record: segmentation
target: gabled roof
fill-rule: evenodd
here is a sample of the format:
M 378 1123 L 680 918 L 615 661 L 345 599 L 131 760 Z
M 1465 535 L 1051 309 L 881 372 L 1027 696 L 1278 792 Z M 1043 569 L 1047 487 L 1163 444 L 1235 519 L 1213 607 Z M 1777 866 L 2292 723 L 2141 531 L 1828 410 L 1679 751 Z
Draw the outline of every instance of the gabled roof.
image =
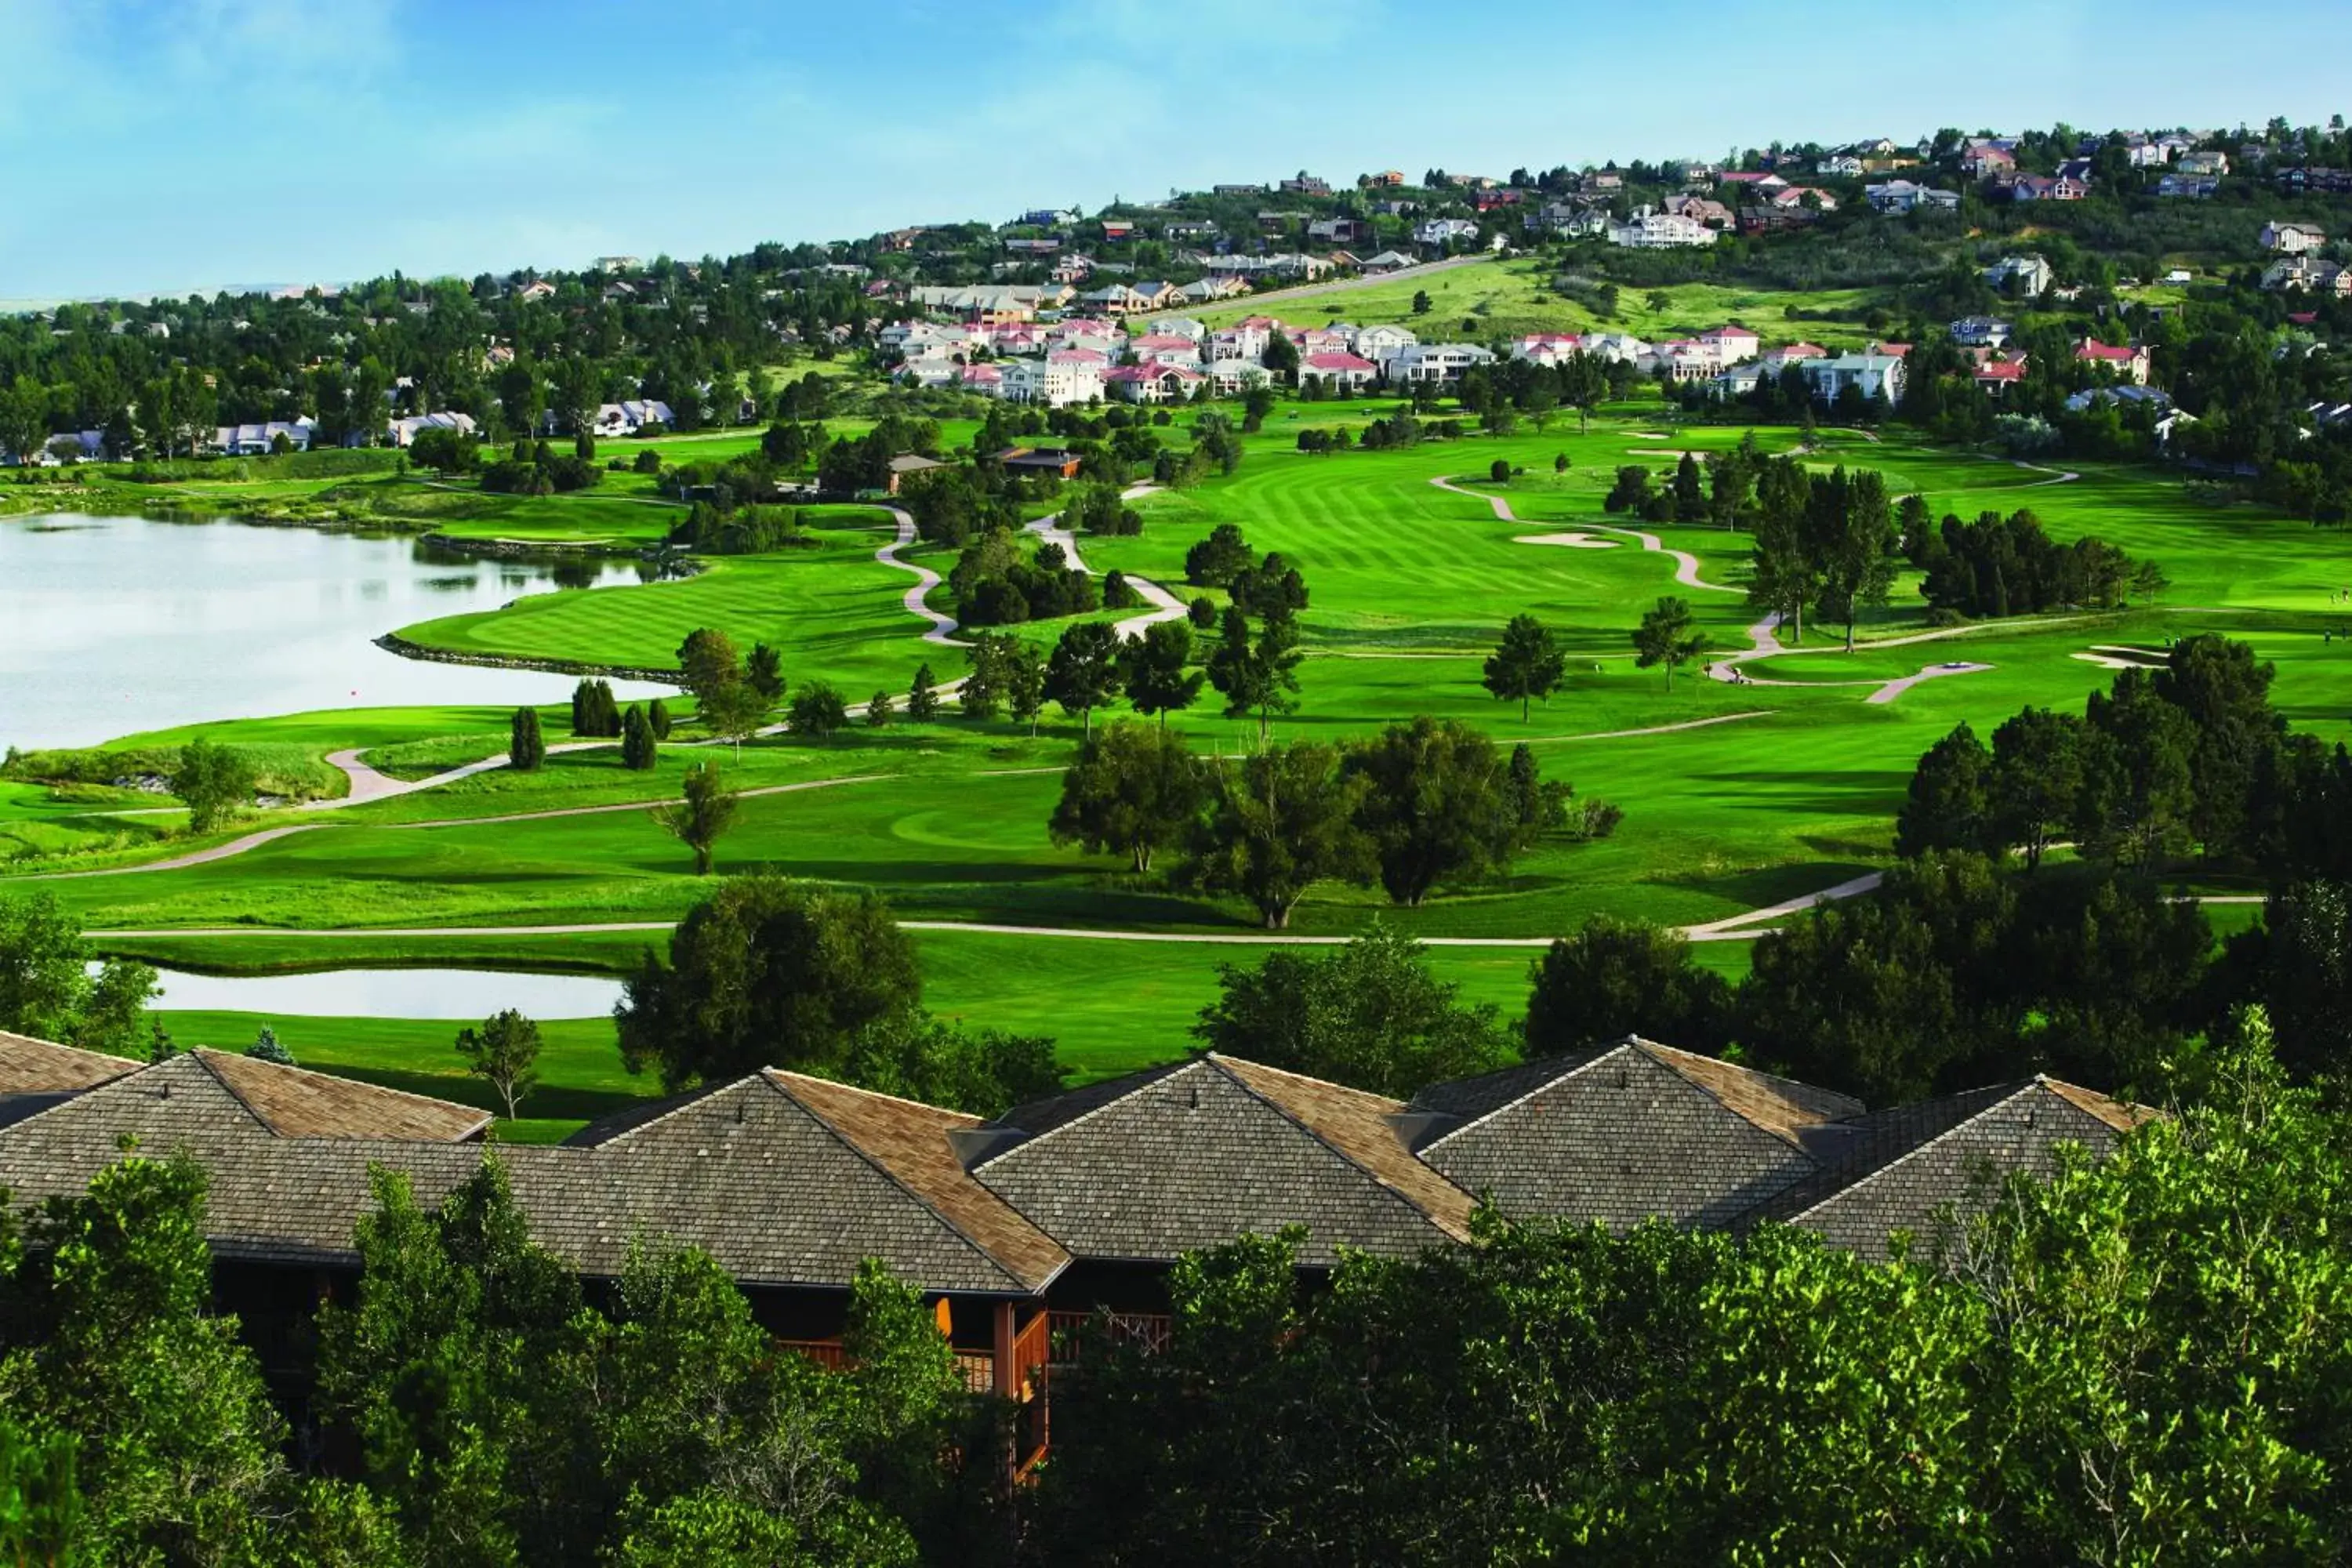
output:
M 1814 1231 L 1832 1244 L 1880 1258 L 1897 1231 L 1932 1241 L 1949 1215 L 1976 1212 L 1996 1194 L 2000 1181 L 2018 1172 L 2044 1176 L 2055 1170 L 2057 1147 L 2071 1142 L 2104 1154 L 2122 1133 L 2158 1113 L 2042 1076 L 1857 1118 L 1846 1124 L 1846 1146 L 1817 1173 L 1759 1205 L 1747 1222 L 1778 1219 Z
M 1723 1225 L 1819 1168 L 1811 1144 L 1820 1128 L 1864 1111 L 1856 1100 L 1631 1036 L 1590 1054 L 1537 1061 L 1423 1090 L 1405 1115 L 1422 1159 L 1516 1217 L 1553 1216 L 1627 1226 L 1654 1215 L 1685 1224 Z
M 1192 1249 L 1299 1225 L 1308 1232 L 1299 1256 L 1307 1264 L 1330 1265 L 1343 1246 L 1394 1255 L 1466 1237 L 1473 1204 L 1469 1195 L 1411 1155 L 1389 1119 L 1404 1109 L 1398 1101 L 1213 1053 L 1019 1109 L 988 1125 L 1001 1142 L 977 1157 L 972 1173 L 1076 1256 L 1161 1262 Z

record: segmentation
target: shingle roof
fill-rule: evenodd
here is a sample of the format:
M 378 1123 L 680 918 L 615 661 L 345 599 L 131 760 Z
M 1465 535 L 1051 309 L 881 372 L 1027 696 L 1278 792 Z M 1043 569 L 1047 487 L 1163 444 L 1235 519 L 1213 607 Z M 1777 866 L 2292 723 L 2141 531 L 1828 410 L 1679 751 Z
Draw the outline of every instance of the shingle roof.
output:
M 1404 1109 L 1396 1101 L 1213 1054 L 1016 1110 L 989 1125 L 1015 1140 L 979 1159 L 972 1173 L 1076 1255 L 1099 1258 L 1160 1261 L 1251 1233 L 1270 1234 L 1293 1224 L 1306 1227 L 1302 1262 L 1334 1263 L 1342 1246 L 1397 1255 L 1466 1236 L 1473 1204 L 1467 1194 L 1412 1157 L 1388 1120 Z
M 1931 1241 L 1952 1215 L 1974 1212 L 1993 1195 L 2000 1182 L 2013 1173 L 2051 1174 L 2061 1143 L 2077 1143 L 2099 1154 L 2110 1150 L 2119 1134 L 2157 1113 L 2074 1086 L 2038 1077 L 1854 1119 L 1848 1145 L 1823 1171 L 1760 1205 L 1746 1222 L 1777 1218 L 1813 1231 L 1833 1244 L 1873 1258 L 1885 1256 L 1890 1237 L 1900 1231 Z
M 189 1053 L 272 1131 L 283 1138 L 382 1139 L 428 1142 L 459 1142 L 481 1132 L 494 1118 L 488 1112 L 474 1108 L 258 1059 L 200 1047 Z
M 67 1093 L 89 1089 L 136 1069 L 144 1064 L 131 1059 L 86 1050 L 0 1030 L 0 1096 Z
M 845 1287 L 869 1256 L 928 1291 L 1034 1294 L 1067 1261 L 1066 1254 L 961 1172 L 945 1135 L 974 1119 L 787 1074 L 755 1076 L 679 1098 L 579 1146 L 510 1146 L 499 1152 L 535 1238 L 584 1275 L 618 1275 L 635 1238 L 661 1237 L 703 1248 L 745 1284 Z M 124 1137 L 152 1156 L 186 1151 L 209 1172 L 208 1233 L 224 1256 L 298 1262 L 348 1261 L 356 1221 L 374 1206 L 369 1171 L 378 1164 L 408 1174 L 422 1203 L 432 1205 L 478 1170 L 485 1144 L 289 1133 L 271 1122 L 284 1109 L 232 1085 L 213 1062 L 190 1053 L 69 1099 L 0 1130 L 0 1178 L 19 1203 L 78 1192 L 121 1154 Z
M 1864 1109 L 1850 1098 L 1635 1037 L 1587 1055 L 1534 1062 L 1425 1090 L 1411 1110 L 1433 1119 L 1422 1136 L 1419 1156 L 1465 1189 L 1480 1192 L 1513 1216 L 1595 1220 L 1622 1227 L 1656 1215 L 1684 1224 L 1723 1225 L 1818 1169 L 1807 1141 L 1819 1127 Z

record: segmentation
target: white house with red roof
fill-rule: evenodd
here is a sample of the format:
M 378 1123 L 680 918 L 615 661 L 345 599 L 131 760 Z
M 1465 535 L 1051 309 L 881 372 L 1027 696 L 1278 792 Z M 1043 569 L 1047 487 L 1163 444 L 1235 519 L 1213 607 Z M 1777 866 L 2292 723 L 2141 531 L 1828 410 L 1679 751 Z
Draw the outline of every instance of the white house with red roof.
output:
M 2150 369 L 2149 351 L 2145 345 L 2108 345 L 2086 339 L 2076 342 L 2073 356 L 2078 363 L 2103 365 L 2118 377 L 2137 385 L 2146 385 Z
M 1735 322 L 1700 332 L 1696 341 L 1717 354 L 1723 364 L 1736 363 L 1757 355 L 1760 349 L 1760 337 L 1754 331 Z
M 1104 371 L 1101 356 L 1079 351 L 1065 351 L 1047 355 L 1044 360 L 1013 361 L 1003 366 L 999 395 L 1010 401 L 1031 403 L 1057 407 L 1099 400 L 1103 395 Z
M 1972 377 L 1976 384 L 1995 398 L 2004 397 L 2011 387 L 2022 381 L 2028 367 L 2028 356 L 2022 352 L 1989 358 L 1978 366 Z
M 1193 340 L 1178 335 L 1147 334 L 1131 340 L 1127 346 L 1127 357 L 1137 364 L 1174 364 L 1197 367 L 1201 358 L 1200 346 Z
M 1201 372 L 1179 363 L 1123 364 L 1102 374 L 1102 387 L 1108 395 L 1131 403 L 1145 404 L 1180 403 L 1187 400 L 1206 379 Z
M 1374 363 L 1341 350 L 1303 354 L 1297 372 L 1302 387 L 1311 379 L 1320 380 L 1329 388 L 1360 389 L 1379 378 L 1380 369 Z
M 1509 353 L 1511 358 L 1548 367 L 1558 366 L 1582 351 L 1584 339 L 1577 333 L 1537 332 L 1523 335 L 1512 343 Z
M 1828 357 L 1827 351 L 1821 346 L 1805 341 L 1776 348 L 1762 355 L 1758 362 L 1759 370 L 1768 374 L 1778 375 L 1790 365 Z

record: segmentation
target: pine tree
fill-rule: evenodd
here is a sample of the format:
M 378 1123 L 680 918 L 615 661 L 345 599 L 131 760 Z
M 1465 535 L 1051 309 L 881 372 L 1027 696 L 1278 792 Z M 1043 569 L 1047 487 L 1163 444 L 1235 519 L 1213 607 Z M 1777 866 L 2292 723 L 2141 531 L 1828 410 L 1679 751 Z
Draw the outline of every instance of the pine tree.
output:
M 657 759 L 657 742 L 653 726 L 643 707 L 632 707 L 627 712 L 622 730 L 622 759 L 624 767 L 632 771 L 648 771 L 656 766 Z
M 929 722 L 936 715 L 938 700 L 934 689 L 934 676 L 929 665 L 926 662 L 919 665 L 907 696 L 904 713 L 909 722 Z
M 524 707 L 515 710 L 510 728 L 509 764 L 515 771 L 527 772 L 538 771 L 544 760 L 545 747 L 538 714 L 534 709 Z

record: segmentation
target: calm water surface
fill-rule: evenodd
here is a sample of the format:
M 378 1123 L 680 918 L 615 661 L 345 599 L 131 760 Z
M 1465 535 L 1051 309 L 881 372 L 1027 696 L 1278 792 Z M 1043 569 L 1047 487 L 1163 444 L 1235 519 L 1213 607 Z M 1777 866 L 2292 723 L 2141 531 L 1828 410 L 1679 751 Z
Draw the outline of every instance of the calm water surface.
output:
M 197 721 L 356 706 L 547 703 L 567 699 L 574 677 L 405 659 L 373 645 L 373 637 L 429 617 L 497 607 L 524 594 L 641 581 L 638 562 L 597 559 L 531 562 L 473 557 L 436 550 L 415 540 L 243 523 L 64 514 L 0 521 L 0 746 L 78 746 Z M 667 686 L 616 681 L 622 698 L 665 694 Z
M 163 996 L 150 1005 L 157 1009 L 240 1012 L 281 1016 L 373 1017 L 477 1022 L 502 1009 L 513 1007 L 536 1019 L 607 1016 L 621 995 L 621 981 L 595 976 L 536 974 L 456 969 L 353 969 L 297 974 L 225 978 L 162 970 Z

